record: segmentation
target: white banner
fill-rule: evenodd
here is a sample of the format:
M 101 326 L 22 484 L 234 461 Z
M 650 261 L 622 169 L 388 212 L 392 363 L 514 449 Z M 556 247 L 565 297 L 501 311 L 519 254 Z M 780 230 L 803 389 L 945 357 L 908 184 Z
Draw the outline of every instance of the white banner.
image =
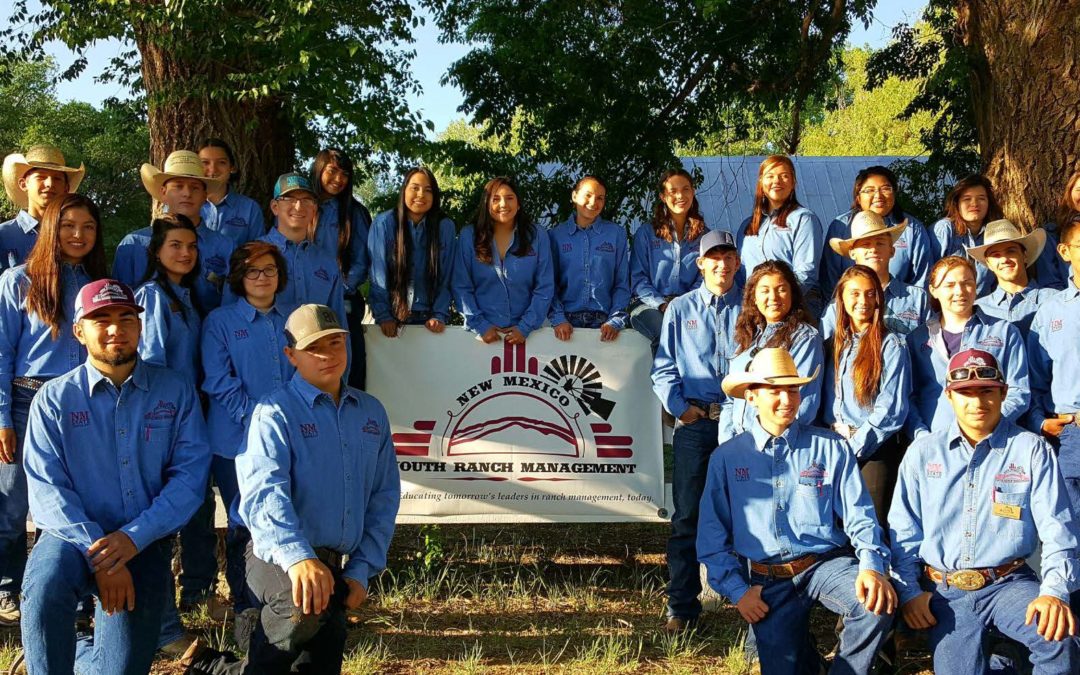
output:
M 659 404 L 652 391 L 650 376 L 651 356 L 647 339 L 626 329 L 614 343 L 600 343 L 598 330 L 576 329 L 568 342 L 557 341 L 549 327 L 532 333 L 524 346 L 486 345 L 464 329 L 450 326 L 439 336 L 420 326 L 406 326 L 398 337 L 390 340 L 370 324 L 366 329 L 368 391 L 382 402 L 389 413 L 402 481 L 402 499 L 398 522 L 584 522 L 662 520 L 666 518 Z

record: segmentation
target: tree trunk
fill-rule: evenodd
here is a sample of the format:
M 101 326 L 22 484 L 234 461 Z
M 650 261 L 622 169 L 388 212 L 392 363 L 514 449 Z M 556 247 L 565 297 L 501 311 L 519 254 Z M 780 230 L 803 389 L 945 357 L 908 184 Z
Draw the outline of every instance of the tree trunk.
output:
M 220 138 L 230 145 L 236 156 L 239 176 L 234 188 L 256 200 L 268 212 L 273 183 L 277 176 L 294 168 L 295 145 L 293 132 L 281 99 L 275 96 L 243 100 L 228 96 L 211 97 L 202 92 L 211 88 L 222 89 L 225 68 L 176 57 L 176 53 L 144 33 L 138 35 L 136 41 L 142 60 L 141 70 L 148 103 L 151 163 L 160 168 L 170 152 L 182 149 L 197 151 L 199 144 L 207 138 Z
M 1073 0 L 957 0 L 957 28 L 971 58 L 972 102 L 985 175 L 990 179 L 1007 218 L 1028 229 L 1056 219 L 1066 181 L 1080 163 L 1080 40 L 1077 36 L 1080 25 L 1080 3 Z

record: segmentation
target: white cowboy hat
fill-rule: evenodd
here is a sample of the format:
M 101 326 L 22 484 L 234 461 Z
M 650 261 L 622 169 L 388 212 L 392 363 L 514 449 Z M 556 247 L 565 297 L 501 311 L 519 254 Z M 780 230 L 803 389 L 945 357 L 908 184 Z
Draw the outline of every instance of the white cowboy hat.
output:
M 1046 241 L 1046 233 L 1044 229 L 1037 228 L 1027 235 L 1023 235 L 1019 228 L 1006 219 L 998 219 L 987 224 L 984 232 L 983 245 L 965 248 L 967 255 L 986 266 L 986 253 L 991 247 L 1001 243 L 1014 242 L 1023 247 L 1026 259 L 1025 266 L 1029 267 L 1033 265 L 1044 249 Z
M 885 234 L 890 236 L 893 243 L 900 237 L 907 225 L 906 220 L 897 225 L 888 227 L 880 215 L 871 211 L 862 211 L 854 216 L 850 226 L 850 237 L 846 239 L 834 238 L 830 239 L 829 244 L 833 251 L 844 257 L 848 257 L 851 249 L 857 240 Z
M 166 159 L 162 171 L 151 164 L 145 162 L 140 169 L 140 176 L 144 187 L 155 200 L 160 198 L 161 188 L 167 180 L 177 178 L 192 178 L 202 181 L 208 189 L 220 187 L 224 181 L 220 179 L 205 177 L 201 160 L 195 152 L 184 150 L 179 150 L 171 153 Z
M 68 193 L 75 193 L 86 174 L 85 167 L 82 163 L 78 169 L 67 166 L 62 152 L 54 146 L 41 145 L 29 148 L 25 154 L 15 153 L 6 156 L 3 162 L 2 176 L 5 190 L 10 200 L 19 208 L 25 210 L 28 206 L 28 197 L 26 191 L 19 186 L 19 180 L 32 169 L 45 169 L 67 173 Z
M 752 359 L 746 372 L 730 374 L 724 378 L 721 384 L 724 393 L 735 398 L 743 398 L 747 389 L 754 385 L 777 386 L 802 386 L 816 379 L 820 370 L 820 366 L 808 377 L 800 376 L 793 359 L 788 351 L 780 348 L 766 348 L 759 351 Z

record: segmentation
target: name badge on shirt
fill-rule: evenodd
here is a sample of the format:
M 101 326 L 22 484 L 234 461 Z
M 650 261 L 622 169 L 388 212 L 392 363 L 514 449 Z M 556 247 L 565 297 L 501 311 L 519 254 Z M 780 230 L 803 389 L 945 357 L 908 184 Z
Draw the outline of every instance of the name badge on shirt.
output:
M 1022 510 L 1020 506 L 998 502 L 992 504 L 992 512 L 994 516 L 1018 520 L 1021 518 Z

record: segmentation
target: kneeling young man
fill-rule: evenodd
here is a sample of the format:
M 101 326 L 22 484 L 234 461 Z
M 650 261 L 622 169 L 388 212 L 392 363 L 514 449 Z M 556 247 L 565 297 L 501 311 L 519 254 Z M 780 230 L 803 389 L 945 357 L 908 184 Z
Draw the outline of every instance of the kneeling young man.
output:
M 983 636 L 990 626 L 1029 648 L 1035 674 L 1074 673 L 1080 668 L 1075 644 L 1076 622 L 1068 604 L 1069 593 L 1078 576 L 1075 522 L 1057 462 L 1046 441 L 1002 418 L 1001 409 L 1007 386 L 994 356 L 979 350 L 964 350 L 950 360 L 945 391 L 957 418 L 947 430 L 925 435 L 912 443 L 902 462 L 889 517 L 894 567 L 905 622 L 914 629 L 928 628 L 937 673 L 987 672 L 988 664 L 983 648 Z M 1025 562 L 1042 543 L 1042 581 Z
M 387 414 L 377 399 L 344 383 L 348 331 L 342 328 L 335 312 L 327 306 L 310 304 L 295 309 L 285 323 L 286 355 L 297 371 L 285 386 L 260 400 L 253 412 L 244 449 L 236 458 L 241 518 L 252 534 L 247 557 L 247 586 L 263 607 L 244 662 L 194 643 L 182 660 L 189 673 L 254 673 L 272 675 L 300 671 L 327 674 L 340 673 L 346 639 L 345 610 L 358 608 L 366 599 L 369 579 L 384 568 L 400 500 L 399 477 Z
M 746 372 L 728 375 L 721 384 L 726 395 L 743 398 L 758 411 L 757 424 L 721 445 L 711 456 L 700 514 L 697 549 L 713 589 L 730 599 L 755 633 L 762 673 L 818 672 L 818 655 L 807 653 L 809 609 L 815 600 L 844 618 L 844 628 L 832 672 L 868 673 L 892 623 L 897 596 L 886 575 L 889 557 L 854 455 L 839 436 L 827 430 L 803 426 L 797 422 L 801 387 L 818 376 L 800 377 L 790 353 L 781 349 L 761 349 Z

